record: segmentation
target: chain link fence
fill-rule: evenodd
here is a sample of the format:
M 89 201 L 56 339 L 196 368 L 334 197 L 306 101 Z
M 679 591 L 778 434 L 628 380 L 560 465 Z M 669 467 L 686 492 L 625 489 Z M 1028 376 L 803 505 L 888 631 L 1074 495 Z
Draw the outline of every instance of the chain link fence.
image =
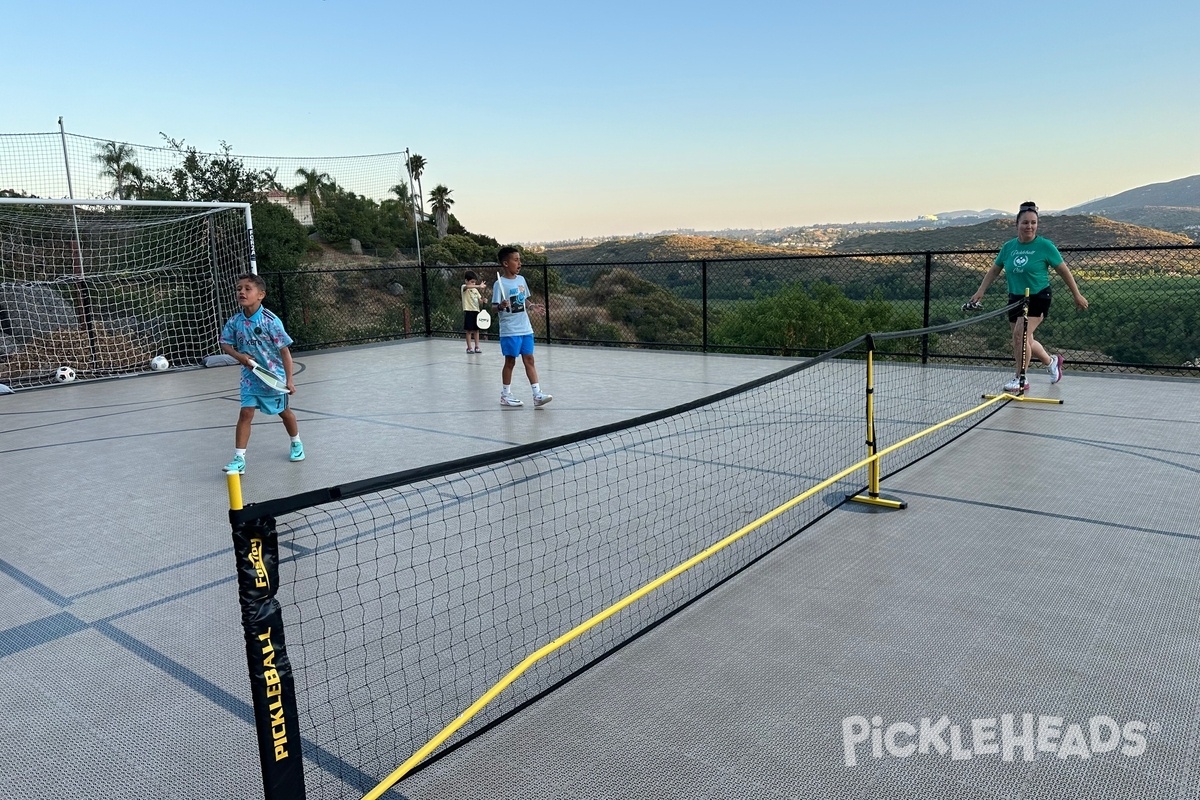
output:
M 791 257 L 619 263 L 528 265 L 522 270 L 536 299 L 550 298 L 530 311 L 538 340 L 560 343 L 796 356 L 814 355 L 869 331 L 917 329 L 963 318 L 962 303 L 977 289 L 996 252 L 980 251 L 808 255 Z M 1055 303 L 1036 334 L 1053 352 L 1061 352 L 1075 370 L 1200 376 L 1200 246 L 1165 246 L 1133 248 L 1061 248 L 1091 308 L 1078 312 L 1060 278 L 1051 276 Z M 266 274 L 271 291 L 267 304 L 283 317 L 300 350 L 410 336 L 461 336 L 462 313 L 459 290 L 466 268 L 488 277 L 496 265 L 440 267 L 387 265 L 369 269 L 345 269 Z M 1011 357 L 1009 328 L 1001 322 L 981 330 L 907 340 L 891 356 L 925 361 L 1006 363 Z M 1007 302 L 1002 278 L 990 290 L 984 305 L 993 309 Z

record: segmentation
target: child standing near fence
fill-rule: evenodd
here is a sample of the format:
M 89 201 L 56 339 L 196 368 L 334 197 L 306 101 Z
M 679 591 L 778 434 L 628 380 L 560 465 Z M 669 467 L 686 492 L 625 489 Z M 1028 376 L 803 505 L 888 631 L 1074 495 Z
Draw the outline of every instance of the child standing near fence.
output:
M 486 282 L 479 280 L 477 275 L 472 271 L 465 271 L 464 276 L 464 283 L 460 289 L 464 319 L 463 325 L 465 333 L 466 345 L 466 353 L 471 354 L 478 354 L 482 352 L 479 346 L 479 337 L 480 329 L 477 322 L 478 313 L 481 309 L 481 292 L 486 290 Z

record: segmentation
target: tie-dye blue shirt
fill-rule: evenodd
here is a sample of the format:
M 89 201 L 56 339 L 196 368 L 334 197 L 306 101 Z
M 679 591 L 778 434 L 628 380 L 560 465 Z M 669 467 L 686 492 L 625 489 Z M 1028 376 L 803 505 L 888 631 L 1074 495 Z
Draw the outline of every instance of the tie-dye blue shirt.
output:
M 281 356 L 281 349 L 290 346 L 293 341 L 276 315 L 261 305 L 254 314 L 247 318 L 243 312 L 236 313 L 225 325 L 220 338 L 221 343 L 233 346 L 237 351 L 248 355 L 256 362 L 282 380 L 287 380 Z M 241 377 L 241 393 L 256 396 L 273 396 L 285 394 L 269 387 L 253 374 L 250 369 L 243 367 Z

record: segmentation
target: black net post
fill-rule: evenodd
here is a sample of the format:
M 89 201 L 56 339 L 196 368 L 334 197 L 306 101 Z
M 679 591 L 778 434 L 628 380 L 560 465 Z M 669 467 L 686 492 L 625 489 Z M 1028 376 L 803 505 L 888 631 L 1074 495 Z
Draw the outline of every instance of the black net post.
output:
M 547 344 L 551 341 L 550 296 L 549 265 L 545 262 L 542 266 L 544 304 L 545 332 L 545 337 Z
M 278 543 L 274 517 L 241 520 L 240 477 L 231 473 L 228 478 L 230 488 L 232 536 L 237 567 L 238 588 L 264 788 L 264 800 L 305 800 L 302 750 L 294 682 L 286 649 L 281 608 L 276 598 L 278 586 Z
M 420 264 L 420 278 L 422 298 L 425 337 L 432 337 L 432 319 L 428 273 L 427 265 L 422 261 Z
M 932 254 L 929 250 L 924 253 L 924 281 L 922 327 L 929 327 L 931 318 L 930 310 L 931 300 Z M 929 333 L 921 335 L 921 364 L 929 364 Z
M 284 324 L 286 329 L 289 323 L 288 316 L 288 309 L 286 297 L 286 291 L 285 276 L 283 272 L 276 273 L 278 295 L 277 306 L 279 310 L 279 318 Z

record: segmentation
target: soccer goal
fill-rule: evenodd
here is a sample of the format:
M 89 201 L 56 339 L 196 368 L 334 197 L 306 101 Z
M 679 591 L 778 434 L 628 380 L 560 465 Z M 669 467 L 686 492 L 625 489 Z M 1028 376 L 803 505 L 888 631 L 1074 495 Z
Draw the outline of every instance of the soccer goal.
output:
M 236 311 L 235 279 L 239 273 L 256 272 L 251 215 L 248 203 L 0 198 L 0 382 L 16 389 L 77 377 L 84 379 L 149 371 L 153 359 L 162 356 L 173 367 L 195 366 L 219 350 L 218 339 L 224 321 Z

